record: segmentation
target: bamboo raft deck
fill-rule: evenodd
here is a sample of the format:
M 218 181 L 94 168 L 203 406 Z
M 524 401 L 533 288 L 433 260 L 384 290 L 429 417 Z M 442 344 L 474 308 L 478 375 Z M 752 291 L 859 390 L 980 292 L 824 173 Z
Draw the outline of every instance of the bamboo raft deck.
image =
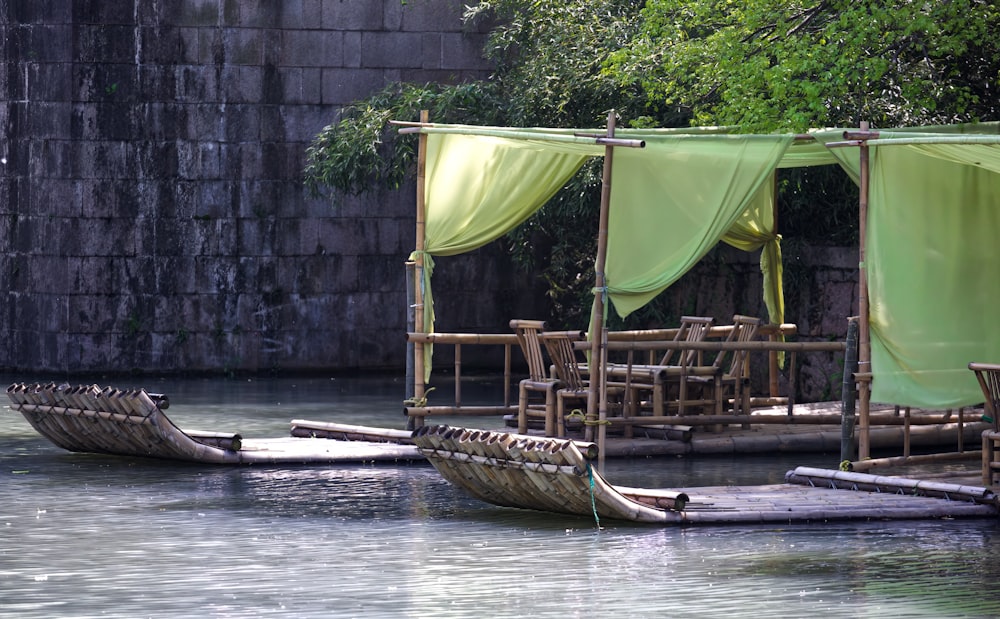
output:
M 686 488 L 664 490 L 621 487 L 610 484 L 590 463 L 597 454 L 593 444 L 568 440 L 441 426 L 426 426 L 414 432 L 413 439 L 420 451 L 447 480 L 477 498 L 496 505 L 637 522 L 666 524 L 787 523 L 845 520 L 920 519 L 999 516 L 997 495 L 990 488 L 802 467 L 788 473 L 785 484 L 759 486 Z
M 148 393 L 143 389 L 121 390 L 110 387 L 26 384 L 12 384 L 6 391 L 13 405 L 39 433 L 56 445 L 69 451 L 155 458 L 213 464 L 261 464 L 393 462 L 423 459 L 415 447 L 409 443 L 409 432 L 298 420 L 292 421 L 292 437 L 251 439 L 232 433 L 185 431 L 176 426 L 163 412 L 170 402 L 163 396 Z M 355 440 L 327 440 L 341 436 Z

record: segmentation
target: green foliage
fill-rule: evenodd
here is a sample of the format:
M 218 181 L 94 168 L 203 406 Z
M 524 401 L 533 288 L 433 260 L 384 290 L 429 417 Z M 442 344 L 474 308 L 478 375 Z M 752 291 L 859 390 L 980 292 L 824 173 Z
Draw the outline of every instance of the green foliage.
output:
M 734 125 L 745 131 L 803 130 L 814 126 L 856 126 L 861 119 L 880 127 L 952 122 L 996 116 L 998 103 L 994 94 L 1000 63 L 995 35 L 1000 27 L 1000 12 L 991 0 L 953 0 L 946 2 L 927 2 L 859 0 L 819 0 L 808 3 L 784 0 L 705 1 L 650 0 L 643 12 L 641 33 L 612 57 L 607 70 L 625 85 L 643 87 L 652 105 L 666 105 L 689 111 L 694 123 Z
M 819 126 L 856 126 L 861 119 L 881 127 L 1000 118 L 996 89 L 1000 82 L 1000 11 L 991 0 L 951 0 L 944 2 L 852 0 L 606 0 L 483 0 L 467 6 L 466 21 L 485 19 L 493 26 L 484 52 L 497 69 L 488 80 L 458 85 L 394 85 L 342 111 L 338 120 L 322 130 L 308 150 L 307 185 L 316 193 L 327 187 L 351 195 L 379 186 L 396 188 L 413 172 L 416 140 L 398 135 L 390 120 L 417 120 L 420 109 L 429 109 L 433 122 L 517 126 L 600 127 L 610 108 L 619 113 L 619 126 L 731 125 L 748 132 L 796 131 Z M 590 301 L 600 182 L 600 162 L 590 164 L 538 213 L 504 239 L 517 265 L 541 274 L 549 289 L 553 322 L 568 328 L 585 328 Z M 856 243 L 856 188 L 836 169 L 782 171 L 779 177 L 780 231 L 806 245 Z M 667 304 L 652 304 L 617 326 L 669 323 Z
M 391 85 L 367 99 L 342 110 L 338 121 L 323 128 L 307 149 L 306 186 L 315 195 L 327 187 L 353 196 L 379 186 L 398 188 L 408 174 L 413 174 L 416 139 L 396 135 L 398 128 L 388 124 L 392 120 L 417 121 L 421 110 L 429 110 L 433 121 L 448 123 L 489 123 L 489 110 L 497 108 L 492 87 L 487 83 L 473 83 L 451 86 L 436 84 L 417 85 L 404 83 Z

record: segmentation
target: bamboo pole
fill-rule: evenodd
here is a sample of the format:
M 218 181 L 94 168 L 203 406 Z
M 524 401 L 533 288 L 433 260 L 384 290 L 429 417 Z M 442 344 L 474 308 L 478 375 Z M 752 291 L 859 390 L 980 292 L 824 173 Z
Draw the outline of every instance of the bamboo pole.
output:
M 840 457 L 841 461 L 851 461 L 855 460 L 854 439 L 856 392 L 856 384 L 853 378 L 857 363 L 858 329 L 858 317 L 852 317 L 848 319 L 847 346 L 845 357 L 842 384 L 841 452 Z
M 414 261 L 408 260 L 405 265 L 407 333 L 413 332 L 416 328 L 415 315 L 416 301 L 415 297 L 416 283 L 415 279 L 416 265 Z M 405 380 L 405 393 L 404 400 L 409 401 L 414 401 L 415 379 L 415 344 L 407 338 L 406 349 Z M 413 422 L 408 420 L 407 429 L 414 430 Z
M 599 468 L 603 469 L 605 449 L 606 429 L 603 424 L 607 416 L 606 398 L 607 394 L 605 367 L 607 344 L 604 323 L 606 281 L 604 272 L 606 263 L 612 168 L 614 148 L 609 144 L 605 149 L 602 179 L 602 186 L 597 244 L 597 255 L 595 263 L 595 287 L 589 333 L 591 340 L 591 364 L 598 364 L 598 381 L 590 380 L 586 418 L 588 423 L 585 434 L 585 440 L 593 440 L 593 425 L 595 421 L 599 424 L 598 429 Z M 614 138 L 615 128 L 615 111 L 610 110 L 607 119 L 607 138 Z
M 859 330 L 858 372 L 871 372 L 871 358 L 869 316 L 869 295 L 865 261 L 866 255 L 867 223 L 868 215 L 870 170 L 869 147 L 863 142 L 859 145 L 860 169 L 859 216 Z M 860 382 L 859 393 L 859 423 L 860 427 L 859 446 L 859 459 L 863 460 L 870 457 L 869 415 L 870 397 L 870 382 Z M 861 132 L 869 132 L 869 121 L 861 121 L 860 126 Z
M 745 342 L 729 341 L 672 342 L 667 340 L 652 340 L 643 342 L 623 341 L 608 341 L 607 346 L 608 350 L 615 351 L 642 350 L 649 348 L 673 348 L 683 350 L 723 351 L 744 350 L 756 351 L 767 350 L 794 352 L 838 352 L 846 350 L 846 342 L 836 341 L 808 342 L 793 342 L 749 341 Z
M 416 225 L 414 263 L 414 321 L 416 329 L 423 333 L 425 314 L 423 280 L 424 271 L 425 229 L 425 195 L 427 136 L 421 133 L 418 138 L 418 152 L 416 198 Z M 424 346 L 423 342 L 414 342 L 413 351 L 414 380 L 412 397 L 415 402 L 421 402 L 425 397 L 425 381 Z M 420 121 L 426 124 L 429 120 L 429 110 L 421 110 Z M 420 420 L 415 419 L 414 423 L 419 424 Z

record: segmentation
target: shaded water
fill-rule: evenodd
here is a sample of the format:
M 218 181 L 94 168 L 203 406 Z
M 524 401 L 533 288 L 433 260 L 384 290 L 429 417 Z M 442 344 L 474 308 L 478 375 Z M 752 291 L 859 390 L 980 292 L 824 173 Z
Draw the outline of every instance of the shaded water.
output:
M 653 527 L 594 520 L 497 508 L 466 497 L 424 464 L 266 467 L 212 467 L 64 452 L 46 442 L 16 412 L 0 411 L 0 617 L 496 617 L 804 617 L 986 617 L 999 615 L 1000 525 L 990 520 L 721 527 Z M 170 417 L 183 428 L 241 432 L 248 437 L 287 436 L 291 418 L 402 427 L 400 383 L 391 380 L 311 379 L 257 380 L 143 380 L 134 385 L 171 395 Z M 660 486 L 775 483 L 794 465 L 835 466 L 836 454 L 741 458 L 670 458 L 609 462 L 606 473 L 614 483 Z

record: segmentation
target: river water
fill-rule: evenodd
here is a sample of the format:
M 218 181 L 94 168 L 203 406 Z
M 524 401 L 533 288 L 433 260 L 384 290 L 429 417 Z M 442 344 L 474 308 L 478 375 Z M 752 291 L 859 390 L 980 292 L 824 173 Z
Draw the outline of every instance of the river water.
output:
M 494 507 L 469 498 L 442 480 L 428 464 L 391 465 L 206 466 L 65 452 L 43 440 L 16 411 L 0 410 L 0 617 L 740 617 L 1000 617 L 1000 524 L 993 519 L 769 526 L 657 527 L 561 516 Z M 118 387 L 142 387 L 171 396 L 168 414 L 181 428 L 237 432 L 249 437 L 287 436 L 291 418 L 402 427 L 402 383 L 396 379 L 312 378 L 266 379 L 145 379 L 110 383 Z M 663 458 L 608 462 L 606 473 L 613 483 L 667 487 L 778 482 L 795 465 L 835 467 L 837 454 L 730 458 Z M 472 384 L 462 395 L 483 390 L 493 396 L 494 386 Z M 18 375 L 3 384 L 41 379 Z

